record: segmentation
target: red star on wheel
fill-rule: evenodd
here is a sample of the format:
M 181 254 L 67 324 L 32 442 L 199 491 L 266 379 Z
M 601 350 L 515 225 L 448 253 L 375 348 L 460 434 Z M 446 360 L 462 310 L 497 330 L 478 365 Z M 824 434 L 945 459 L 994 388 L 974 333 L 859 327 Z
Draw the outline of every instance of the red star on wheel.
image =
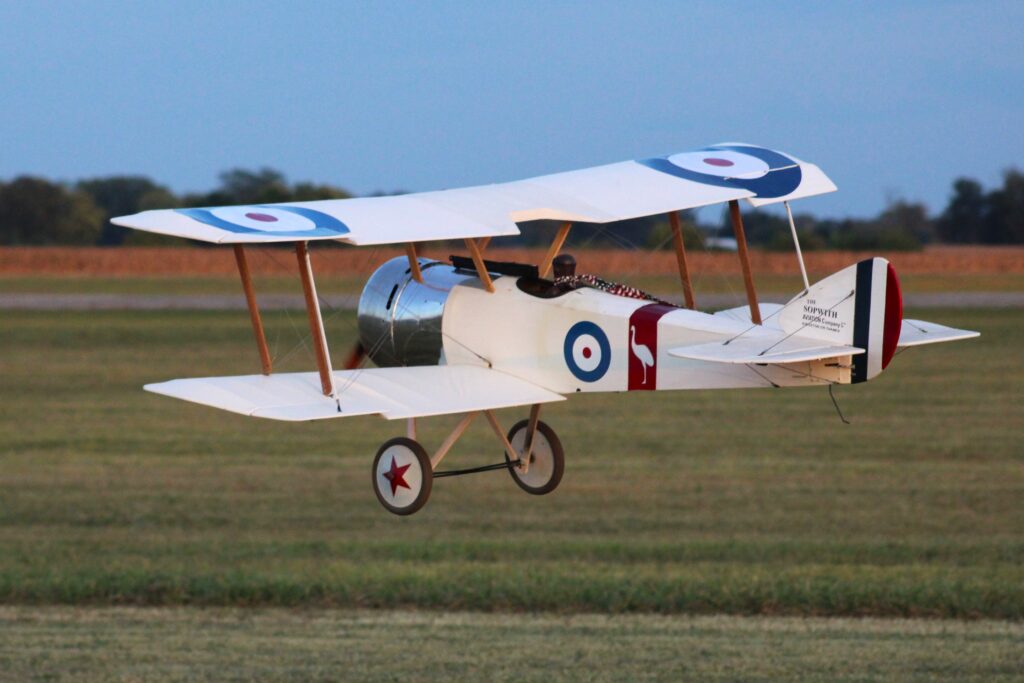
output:
M 392 497 L 396 494 L 398 488 L 403 487 L 408 489 L 412 489 L 405 480 L 404 475 L 411 465 L 397 466 L 396 458 L 393 456 L 389 472 L 383 473 L 383 476 L 390 482 Z

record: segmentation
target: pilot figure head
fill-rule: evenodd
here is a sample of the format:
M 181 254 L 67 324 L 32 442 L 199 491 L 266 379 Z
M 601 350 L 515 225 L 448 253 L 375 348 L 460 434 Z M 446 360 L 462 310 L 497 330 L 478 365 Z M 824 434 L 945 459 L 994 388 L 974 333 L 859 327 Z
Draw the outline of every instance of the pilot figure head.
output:
M 552 262 L 553 266 L 553 272 L 555 280 L 565 277 L 572 277 L 576 272 L 576 260 L 572 255 L 564 253 L 554 258 Z

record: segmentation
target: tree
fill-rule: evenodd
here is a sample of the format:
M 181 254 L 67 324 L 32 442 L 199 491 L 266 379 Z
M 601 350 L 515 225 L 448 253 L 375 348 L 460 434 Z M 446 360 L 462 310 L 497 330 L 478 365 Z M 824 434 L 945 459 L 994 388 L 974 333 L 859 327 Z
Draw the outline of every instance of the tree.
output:
M 237 168 L 220 173 L 221 186 L 209 194 L 190 197 L 190 204 L 210 206 L 242 204 L 258 204 L 291 201 L 291 191 L 283 174 L 273 169 L 265 167 L 257 171 L 251 171 Z
M 936 232 L 942 241 L 954 243 L 976 243 L 982 240 L 985 231 L 988 209 L 988 200 L 980 183 L 975 180 L 961 177 L 954 181 L 952 195 L 946 209 L 936 222 Z
M 88 179 L 78 183 L 77 188 L 91 196 L 93 200 L 106 214 L 99 244 L 104 246 L 122 244 L 129 230 L 109 223 L 109 218 L 136 213 L 143 210 L 174 207 L 179 201 L 168 189 L 143 176 L 112 176 L 112 177 Z
M 901 243 L 916 243 L 916 248 L 933 240 L 935 230 L 933 222 L 929 216 L 927 207 L 923 204 L 897 199 L 890 202 L 886 208 L 876 220 L 881 234 L 895 239 Z
M 0 243 L 8 245 L 28 245 L 63 244 L 92 245 L 97 243 L 101 230 L 104 214 L 87 193 L 39 178 L 23 176 L 5 184 L 0 184 Z
M 349 193 L 343 189 L 324 184 L 316 184 L 309 182 L 301 182 L 293 185 L 291 201 L 310 201 L 326 199 L 344 199 L 352 197 Z
M 680 228 L 683 238 L 684 246 L 689 249 L 703 249 L 705 245 L 704 232 L 697 226 L 693 210 L 680 211 Z M 673 249 L 674 245 L 670 222 L 666 217 L 661 217 L 650 229 L 646 237 L 646 247 L 650 248 Z
M 220 174 L 221 185 L 211 193 L 189 195 L 185 197 L 183 203 L 189 206 L 212 206 L 246 204 L 259 204 L 348 198 L 352 195 L 343 189 L 324 184 L 304 182 L 291 186 L 281 172 L 265 167 L 257 171 L 242 169 L 233 169 Z
M 791 240 L 788 219 L 778 215 L 755 209 L 751 211 L 746 211 L 742 213 L 744 232 L 748 243 L 755 246 L 764 246 L 776 241 L 777 237 L 785 236 Z M 720 234 L 730 236 L 734 234 L 729 210 L 725 208 L 722 213 L 722 225 Z
M 984 241 L 988 243 L 1001 244 L 1024 244 L 1024 173 L 1016 169 L 1010 169 L 1004 172 L 1003 187 L 990 193 L 987 198 L 989 209 L 984 231 Z

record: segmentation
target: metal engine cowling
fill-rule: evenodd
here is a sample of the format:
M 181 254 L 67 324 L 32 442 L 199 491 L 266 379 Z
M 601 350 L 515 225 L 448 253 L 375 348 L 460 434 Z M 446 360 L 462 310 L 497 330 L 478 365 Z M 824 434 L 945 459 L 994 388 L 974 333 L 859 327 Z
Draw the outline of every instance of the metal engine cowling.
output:
M 439 362 L 443 350 L 442 329 L 442 318 L 448 295 L 454 286 L 474 277 L 459 272 L 449 264 L 433 260 L 419 259 L 423 283 L 416 282 L 412 277 L 407 257 L 396 257 L 382 264 L 367 281 L 358 303 L 358 326 L 360 340 L 370 359 L 380 367 L 434 365 Z

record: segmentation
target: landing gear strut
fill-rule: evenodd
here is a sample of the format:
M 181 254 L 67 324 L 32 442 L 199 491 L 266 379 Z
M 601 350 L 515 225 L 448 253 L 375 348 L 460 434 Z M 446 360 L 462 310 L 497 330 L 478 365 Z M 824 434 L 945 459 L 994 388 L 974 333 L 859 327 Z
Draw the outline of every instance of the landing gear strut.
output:
M 394 438 L 384 443 L 378 451 L 372 466 L 372 481 L 376 496 L 385 509 L 397 515 L 410 515 L 422 508 L 429 498 L 434 479 L 499 470 L 508 470 L 516 484 L 526 492 L 535 495 L 547 494 L 554 490 L 560 482 L 564 471 L 564 451 L 555 431 L 549 425 L 538 420 L 540 405 L 531 407 L 530 417 L 515 424 L 505 436 L 491 410 L 482 411 L 504 447 L 504 462 L 465 469 L 437 471 L 438 465 L 478 413 L 466 413 L 432 458 L 415 438 L 415 422 L 410 420 L 408 436 Z

